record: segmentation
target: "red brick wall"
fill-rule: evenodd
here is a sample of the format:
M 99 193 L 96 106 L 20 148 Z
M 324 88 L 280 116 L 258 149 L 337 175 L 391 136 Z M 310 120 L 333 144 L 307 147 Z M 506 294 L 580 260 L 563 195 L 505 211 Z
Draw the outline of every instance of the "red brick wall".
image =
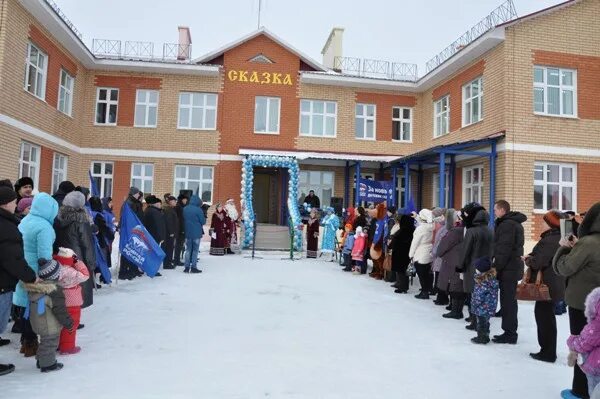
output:
M 215 168 L 214 183 L 215 181 L 214 187 L 215 191 L 213 194 L 213 203 L 219 202 L 224 203 L 229 198 L 233 198 L 238 206 L 239 204 L 241 189 L 241 171 L 242 163 L 234 161 L 222 161 L 217 164 Z
M 435 88 L 432 93 L 432 100 L 435 101 L 446 95 L 450 96 L 449 100 L 450 110 L 450 132 L 460 129 L 462 125 L 462 86 L 480 76 L 483 75 L 485 67 L 485 61 L 481 60 L 464 71 L 454 77 L 450 80 Z
M 299 127 L 299 100 L 297 96 L 298 82 L 299 57 L 289 52 L 265 36 L 261 35 L 228 51 L 224 55 L 224 74 L 223 99 L 219 113 L 226 116 L 220 119 L 221 125 L 219 129 L 221 133 L 220 148 L 220 153 L 227 154 L 237 154 L 240 147 L 246 147 L 284 150 L 294 148 L 295 139 L 298 135 Z M 254 134 L 254 118 L 255 96 L 266 96 L 279 97 L 281 106 L 280 113 L 280 130 L 278 135 Z M 229 71 L 256 71 L 260 78 L 264 72 L 286 75 L 290 74 L 292 81 L 292 85 L 277 84 L 265 84 L 250 82 L 231 81 L 228 77 Z M 275 63 L 266 64 L 247 61 L 259 53 L 262 53 Z
M 119 216 L 121 206 L 127 198 L 130 186 L 131 168 L 132 161 L 114 161 L 113 182 L 113 207 L 115 215 Z
M 38 189 L 40 192 L 44 192 L 52 194 L 51 190 L 53 169 L 53 162 L 54 152 L 49 148 L 42 146 L 41 149 L 40 167 L 39 178 L 39 185 Z
M 587 56 L 538 50 L 534 50 L 532 56 L 534 65 L 552 66 L 570 68 L 577 70 L 577 79 L 578 117 L 582 119 L 589 119 L 600 120 L 600 103 L 598 99 L 600 95 L 600 57 Z
M 588 163 L 578 163 L 577 168 L 577 180 L 578 184 L 577 193 L 577 212 L 585 212 L 594 204 L 600 201 L 600 188 L 597 183 L 600 182 L 600 165 Z
M 118 88 L 119 90 L 117 125 L 122 126 L 134 126 L 136 89 L 145 89 L 160 90 L 162 82 L 161 78 L 140 77 L 130 76 L 117 76 L 95 75 L 95 86 L 99 87 Z
M 60 83 L 60 72 L 62 67 L 73 76 L 77 75 L 77 65 L 64 53 L 57 47 L 34 25 L 30 25 L 29 37 L 33 43 L 48 55 L 47 76 L 45 99 L 49 105 L 56 107 L 58 100 L 58 91 Z
M 388 142 L 392 140 L 392 108 L 395 106 L 414 107 L 416 104 L 416 98 L 411 96 L 383 94 L 374 93 L 356 92 L 356 103 L 376 104 L 376 139 L 379 141 L 386 141 Z

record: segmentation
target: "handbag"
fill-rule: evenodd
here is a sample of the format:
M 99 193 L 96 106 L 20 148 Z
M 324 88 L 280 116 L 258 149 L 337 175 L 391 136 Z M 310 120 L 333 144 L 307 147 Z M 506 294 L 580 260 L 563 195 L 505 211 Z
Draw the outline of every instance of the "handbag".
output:
M 416 268 L 412 259 L 408 266 L 406 271 L 406 275 L 409 277 L 415 277 L 416 275 Z
M 534 283 L 530 283 L 531 277 L 531 268 L 527 268 L 527 270 L 524 277 L 517 287 L 516 299 L 524 301 L 551 301 L 551 299 L 548 286 L 542 282 L 542 271 L 538 271 L 536 279 Z
M 383 263 L 383 269 L 386 271 L 391 272 L 392 270 L 392 251 L 387 251 Z

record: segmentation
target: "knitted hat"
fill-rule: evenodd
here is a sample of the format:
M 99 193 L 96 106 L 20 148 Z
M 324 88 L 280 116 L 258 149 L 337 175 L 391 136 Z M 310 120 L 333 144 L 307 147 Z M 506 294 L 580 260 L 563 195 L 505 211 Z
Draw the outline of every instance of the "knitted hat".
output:
M 27 198 L 23 198 L 18 202 L 17 209 L 18 212 L 21 213 L 26 209 L 31 207 L 33 201 L 33 197 L 25 197 Z
M 474 261 L 474 265 L 477 271 L 481 272 L 479 273 L 484 273 L 490 270 L 491 268 L 491 261 L 489 257 L 481 257 L 483 258 L 479 258 Z
M 557 211 L 553 210 L 549 210 L 543 217 L 544 221 L 547 223 L 550 228 L 559 228 L 560 226 L 560 219 L 562 219 L 561 214 Z
M 18 192 L 20 189 L 21 188 L 27 185 L 30 185 L 33 189 L 34 187 L 34 182 L 32 178 L 28 177 L 23 177 L 18 180 L 17 181 L 14 186 L 16 192 Z
M 39 268 L 38 275 L 40 279 L 44 280 L 55 281 L 59 280 L 60 274 L 60 265 L 57 261 L 53 259 L 52 260 L 38 259 Z
M 66 195 L 63 201 L 63 206 L 69 206 L 74 208 L 79 209 L 84 207 L 86 201 L 85 197 L 83 193 L 78 191 L 72 191 Z
M 9 203 L 17 198 L 17 194 L 16 193 L 11 187 L 1 186 L 0 187 L 0 205 L 5 205 Z
M 157 203 L 161 203 L 162 201 L 157 197 L 153 195 L 150 195 L 145 198 L 145 202 L 149 205 L 152 205 Z
M 363 233 L 363 228 L 361 226 L 357 226 L 356 231 L 356 235 L 359 235 Z

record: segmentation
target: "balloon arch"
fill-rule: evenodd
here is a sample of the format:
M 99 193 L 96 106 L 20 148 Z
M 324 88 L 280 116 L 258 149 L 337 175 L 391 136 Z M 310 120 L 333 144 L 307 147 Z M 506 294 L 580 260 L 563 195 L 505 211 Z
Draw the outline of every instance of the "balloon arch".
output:
M 296 157 L 263 155 L 249 155 L 242 161 L 241 203 L 243 210 L 242 214 L 244 226 L 244 234 L 243 247 L 246 248 L 250 246 L 252 242 L 254 233 L 253 228 L 255 220 L 255 216 L 253 208 L 253 180 L 254 174 L 253 169 L 260 166 L 265 167 L 284 168 L 288 169 L 289 177 L 287 205 L 289 214 L 292 220 L 292 225 L 296 227 L 302 224 L 301 217 L 297 206 L 299 175 L 299 169 Z M 298 228 L 294 228 L 294 244 L 295 250 L 301 250 L 302 246 L 302 230 Z

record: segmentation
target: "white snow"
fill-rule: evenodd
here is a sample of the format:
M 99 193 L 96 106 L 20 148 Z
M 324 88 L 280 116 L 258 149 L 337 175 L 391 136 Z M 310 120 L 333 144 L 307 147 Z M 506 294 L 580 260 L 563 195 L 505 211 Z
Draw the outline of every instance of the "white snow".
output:
M 558 398 L 561 389 L 569 387 L 572 371 L 566 364 L 567 315 L 559 316 L 559 359 L 555 365 L 530 360 L 528 353 L 538 350 L 532 303 L 520 303 L 519 344 L 478 346 L 469 342 L 474 333 L 464 329 L 465 321 L 441 319 L 444 308 L 413 297 L 417 287 L 413 285 L 410 295 L 396 295 L 387 283 L 342 272 L 337 264 L 314 260 L 289 261 L 280 259 L 282 255 L 268 254 L 261 260 L 249 260 L 241 256 L 211 257 L 203 250 L 200 259 L 201 275 L 187 275 L 180 269 L 162 271 L 163 277 L 152 279 L 144 278 L 103 288 L 96 293 L 94 306 L 83 311 L 82 321 L 87 326 L 77 334 L 82 353 L 72 356 L 58 356 L 65 366 L 60 372 L 41 374 L 35 367 L 35 360 L 18 354 L 18 335 L 5 333 L 14 342 L 0 349 L 0 361 L 15 363 L 17 371 L 1 378 L 0 397 L 8 399 L 33 397 L 38 398 L 182 398 L 420 398 Z M 499 319 L 492 319 L 492 334 L 500 334 Z

